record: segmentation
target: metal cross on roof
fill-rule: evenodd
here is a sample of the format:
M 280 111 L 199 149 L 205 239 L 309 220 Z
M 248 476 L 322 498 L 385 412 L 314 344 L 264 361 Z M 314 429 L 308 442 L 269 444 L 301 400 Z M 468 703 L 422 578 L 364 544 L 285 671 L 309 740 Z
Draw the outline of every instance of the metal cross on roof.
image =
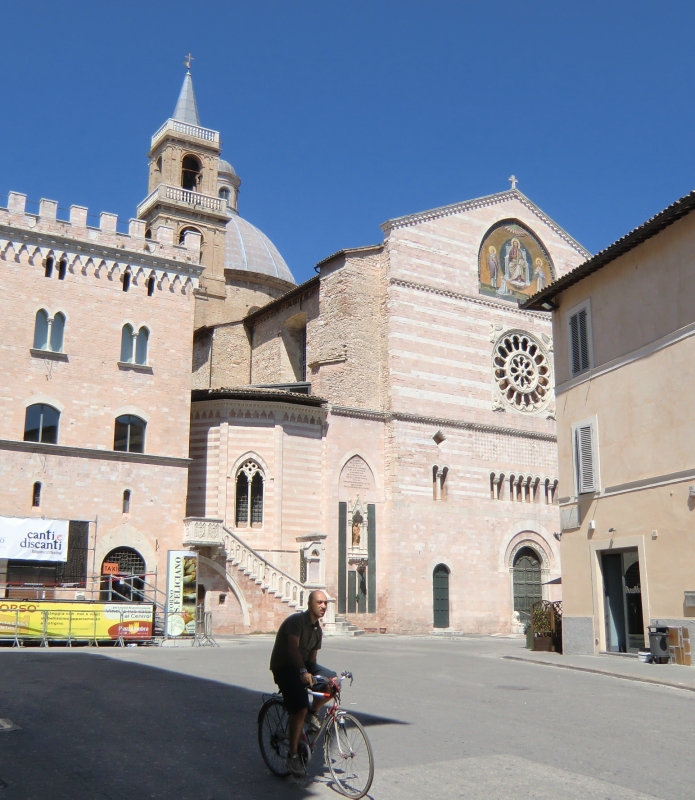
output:
M 517 181 L 517 179 L 515 175 L 511 175 L 508 180 L 510 181 L 512 190 L 516 189 Z
M 191 61 L 195 58 L 189 53 L 185 58 L 184 64 L 187 68 L 189 71 L 191 67 Z

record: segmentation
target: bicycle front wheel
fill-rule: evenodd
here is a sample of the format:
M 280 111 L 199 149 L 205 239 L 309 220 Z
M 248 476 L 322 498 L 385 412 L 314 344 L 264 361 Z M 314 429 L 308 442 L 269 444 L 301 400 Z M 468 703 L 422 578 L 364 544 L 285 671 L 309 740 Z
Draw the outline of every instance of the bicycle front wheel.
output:
M 281 777 L 289 776 L 290 772 L 286 764 L 286 758 L 289 752 L 289 732 L 288 728 L 289 716 L 283 702 L 277 698 L 272 698 L 263 705 L 258 718 L 258 736 L 259 746 L 264 762 L 273 773 Z
M 372 749 L 364 728 L 356 718 L 346 712 L 340 712 L 336 720 L 329 726 L 324 745 L 327 764 L 339 790 L 346 796 L 357 800 L 367 794 L 372 784 L 374 769 Z

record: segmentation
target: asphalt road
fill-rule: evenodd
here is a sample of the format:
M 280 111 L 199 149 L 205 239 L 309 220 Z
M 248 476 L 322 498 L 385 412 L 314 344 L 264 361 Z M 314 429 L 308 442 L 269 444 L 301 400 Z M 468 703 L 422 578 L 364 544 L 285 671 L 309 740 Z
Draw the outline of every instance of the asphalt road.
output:
M 325 639 L 320 661 L 335 670 L 352 669 L 356 681 L 342 693 L 345 707 L 357 713 L 366 725 L 375 752 L 376 778 L 370 795 L 376 800 L 465 798 L 469 800 L 527 798 L 626 800 L 695 797 L 695 693 L 501 658 L 505 655 L 523 653 L 522 642 L 511 640 L 376 636 L 353 639 Z M 142 800 L 146 798 L 191 800 L 339 798 L 321 772 L 321 758 L 314 758 L 315 779 L 307 785 L 270 776 L 258 753 L 255 724 L 263 693 L 274 690 L 267 667 L 272 641 L 265 637 L 249 637 L 225 643 L 220 649 L 183 647 L 171 648 L 0 650 L 0 718 L 11 720 L 19 729 L 0 731 L 0 800 Z

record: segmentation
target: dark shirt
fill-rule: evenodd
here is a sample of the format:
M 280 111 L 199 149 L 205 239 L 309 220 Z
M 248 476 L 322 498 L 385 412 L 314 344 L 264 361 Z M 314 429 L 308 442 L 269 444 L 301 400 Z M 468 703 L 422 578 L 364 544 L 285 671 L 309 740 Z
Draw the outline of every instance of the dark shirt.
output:
M 290 668 L 296 669 L 296 664 L 292 661 L 289 651 L 289 635 L 299 636 L 299 650 L 302 660 L 306 662 L 311 651 L 320 649 L 322 641 L 322 631 L 319 620 L 312 624 L 309 610 L 295 613 L 285 619 L 278 630 L 270 662 L 270 670 L 275 671 Z

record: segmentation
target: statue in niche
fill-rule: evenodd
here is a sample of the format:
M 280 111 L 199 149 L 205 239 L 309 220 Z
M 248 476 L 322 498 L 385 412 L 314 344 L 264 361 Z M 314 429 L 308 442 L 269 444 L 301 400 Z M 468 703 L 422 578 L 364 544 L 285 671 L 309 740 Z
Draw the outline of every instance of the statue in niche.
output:
M 359 548 L 361 540 L 361 529 L 364 520 L 360 512 L 357 510 L 352 519 L 352 548 Z

